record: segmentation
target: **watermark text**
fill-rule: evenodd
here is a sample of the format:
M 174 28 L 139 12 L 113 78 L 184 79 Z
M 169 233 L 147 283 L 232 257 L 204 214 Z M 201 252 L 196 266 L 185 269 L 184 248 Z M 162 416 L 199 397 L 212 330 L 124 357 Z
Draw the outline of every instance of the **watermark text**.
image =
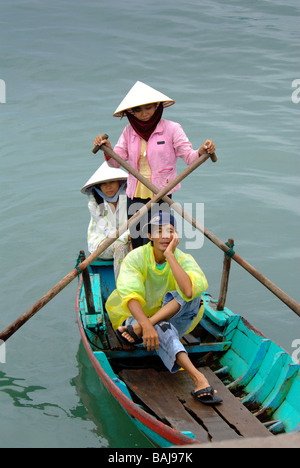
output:
M 2 104 L 6 103 L 6 84 L 4 80 L 2 79 L 0 79 L 0 104 Z
M 296 88 L 294 92 L 293 90 L 292 97 L 292 101 L 294 104 L 298 104 L 300 101 L 300 79 L 295 79 L 292 83 L 292 88 Z
M 202 248 L 204 243 L 204 203 L 184 203 L 183 209 L 180 204 L 176 203 L 177 208 L 183 214 L 184 218 L 177 213 L 174 214 L 176 221 L 175 229 L 178 235 L 178 238 L 184 240 L 183 248 L 190 250 Z M 149 231 L 148 226 L 149 218 L 147 213 L 139 222 L 130 228 L 130 235 L 132 239 L 143 238 L 147 239 Z M 170 206 L 166 203 L 162 203 L 153 205 L 150 210 L 150 218 L 155 220 L 155 216 L 161 211 L 166 213 L 170 212 Z M 128 211 L 129 218 L 132 216 L 138 211 L 143 208 L 144 204 L 141 202 L 135 202 L 130 205 Z M 190 224 L 193 222 L 193 218 L 197 220 L 198 226 L 203 227 L 203 230 L 196 229 Z
M 300 362 L 300 339 L 295 339 L 292 344 L 292 348 L 296 348 L 292 355 L 292 358 L 295 360 Z
M 5 364 L 6 362 L 6 346 L 4 341 L 0 340 L 0 364 Z

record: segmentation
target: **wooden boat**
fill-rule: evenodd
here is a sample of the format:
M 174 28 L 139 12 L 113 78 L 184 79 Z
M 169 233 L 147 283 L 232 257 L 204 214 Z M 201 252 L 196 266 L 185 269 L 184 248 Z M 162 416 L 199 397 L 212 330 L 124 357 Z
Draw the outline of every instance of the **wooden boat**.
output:
M 115 287 L 112 261 L 97 261 L 92 263 L 79 280 L 76 305 L 77 318 L 83 344 L 98 376 L 133 422 L 156 446 L 165 447 L 255 437 L 272 437 L 281 433 L 300 432 L 300 364 L 278 345 L 267 338 L 240 316 L 235 314 L 225 307 L 221 312 L 216 310 L 217 301 L 208 294 L 204 293 L 205 315 L 193 333 L 185 336 L 183 342 L 191 358 L 217 390 L 224 403 L 214 408 L 199 403 L 191 396 L 192 382 L 183 371 L 170 375 L 156 355 L 141 348 L 128 346 L 124 348 L 113 331 L 105 309 L 105 302 Z

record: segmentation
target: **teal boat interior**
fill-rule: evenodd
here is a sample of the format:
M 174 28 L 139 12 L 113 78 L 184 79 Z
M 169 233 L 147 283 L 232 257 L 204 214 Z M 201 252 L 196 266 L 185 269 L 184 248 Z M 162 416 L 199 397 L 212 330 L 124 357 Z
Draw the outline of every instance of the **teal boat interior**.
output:
M 247 432 L 253 421 L 252 435 L 259 434 L 258 421 L 263 435 L 275 435 L 283 433 L 300 432 L 300 364 L 280 346 L 269 339 L 256 329 L 244 318 L 225 307 L 221 312 L 216 309 L 217 301 L 207 293 L 202 296 L 205 304 L 205 314 L 193 333 L 184 337 L 183 342 L 193 362 L 205 372 L 209 373 L 209 379 L 217 379 L 216 385 L 220 388 L 221 396 L 225 398 L 222 410 L 208 410 L 217 412 L 220 421 L 218 429 L 211 429 L 210 434 L 215 430 L 215 436 L 208 439 L 219 440 L 227 435 L 229 429 L 219 435 L 220 428 L 229 414 L 228 426 L 234 429 L 234 436 L 249 436 L 252 432 Z M 105 309 L 105 302 L 115 287 L 115 283 L 112 262 L 97 260 L 88 267 L 93 299 L 93 310 L 88 310 L 85 290 L 81 278 L 79 284 L 77 300 L 77 313 L 91 350 L 99 364 L 127 397 L 156 419 L 199 440 L 205 441 L 194 428 L 195 424 L 183 417 L 177 407 L 178 400 L 185 408 L 189 417 L 193 416 L 201 426 L 201 431 L 209 426 L 205 421 L 205 415 L 189 406 L 187 398 L 180 395 L 179 383 L 184 381 L 181 371 L 178 377 L 169 376 L 167 381 L 167 374 L 156 355 L 141 348 L 124 349 L 113 332 Z M 159 387 L 164 381 L 164 389 L 172 387 L 178 398 L 172 409 L 174 417 L 162 413 L 167 404 L 172 407 L 172 392 L 168 392 L 168 403 L 160 402 L 158 406 L 149 389 L 153 387 L 153 392 L 164 393 Z M 245 434 L 242 429 L 243 423 L 230 420 L 234 415 L 240 413 L 244 418 Z M 181 426 L 189 428 L 184 431 Z M 149 381 L 152 374 L 153 380 Z

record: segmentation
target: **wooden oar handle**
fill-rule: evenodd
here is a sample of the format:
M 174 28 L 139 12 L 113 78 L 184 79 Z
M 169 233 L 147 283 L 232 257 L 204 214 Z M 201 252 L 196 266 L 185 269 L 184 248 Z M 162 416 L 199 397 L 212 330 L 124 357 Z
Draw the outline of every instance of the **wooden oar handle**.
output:
M 218 161 L 218 159 L 215 153 L 211 153 L 213 154 L 210 154 L 210 159 L 211 157 L 212 162 L 214 162 L 214 163 Z
M 102 145 L 101 146 L 97 145 L 96 144 L 92 150 L 92 151 L 95 155 L 100 149 Z M 105 134 L 101 136 L 104 138 L 102 139 L 106 140 L 110 137 L 106 134 Z
M 210 154 L 210 159 L 211 157 L 212 162 L 215 162 L 213 163 L 217 162 L 218 159 L 215 153 L 211 153 L 213 154 Z M 210 145 L 208 144 L 205 146 L 207 147 Z

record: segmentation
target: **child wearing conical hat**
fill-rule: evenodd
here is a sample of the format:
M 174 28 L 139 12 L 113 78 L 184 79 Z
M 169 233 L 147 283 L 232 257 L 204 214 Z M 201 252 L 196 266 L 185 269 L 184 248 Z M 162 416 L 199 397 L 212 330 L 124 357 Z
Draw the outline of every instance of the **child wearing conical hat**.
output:
M 178 157 L 182 158 L 187 165 L 193 164 L 203 153 L 212 153 L 216 150 L 213 141 L 207 139 L 198 150 L 194 150 L 180 124 L 162 118 L 164 108 L 174 105 L 175 101 L 151 87 L 138 81 L 125 97 L 114 113 L 115 117 L 127 117 L 129 123 L 124 130 L 114 150 L 117 154 L 156 186 L 160 191 L 176 178 L 177 174 L 176 168 Z M 129 173 L 127 188 L 127 210 L 129 219 L 143 205 L 153 198 L 153 193 Z M 142 220 L 138 226 L 131 230 L 131 241 L 134 249 L 148 242 L 148 238 L 142 237 L 140 228 L 149 218 Z M 95 139 L 94 144 L 100 146 L 104 143 L 111 147 L 110 141 L 103 139 L 101 134 Z M 113 167 L 120 167 L 113 159 L 105 155 L 108 164 Z M 172 193 L 180 188 L 180 183 L 168 195 L 172 197 Z
M 88 206 L 90 214 L 90 219 L 87 238 L 89 252 L 92 253 L 99 247 L 102 242 L 113 235 L 117 229 L 124 225 L 127 221 L 127 204 L 126 187 L 128 175 L 123 170 L 109 167 L 105 161 L 86 183 L 81 190 L 82 193 L 88 195 Z M 130 239 L 128 230 L 99 256 L 102 260 L 114 259 L 114 267 L 115 277 L 117 280 L 122 261 L 130 250 Z

